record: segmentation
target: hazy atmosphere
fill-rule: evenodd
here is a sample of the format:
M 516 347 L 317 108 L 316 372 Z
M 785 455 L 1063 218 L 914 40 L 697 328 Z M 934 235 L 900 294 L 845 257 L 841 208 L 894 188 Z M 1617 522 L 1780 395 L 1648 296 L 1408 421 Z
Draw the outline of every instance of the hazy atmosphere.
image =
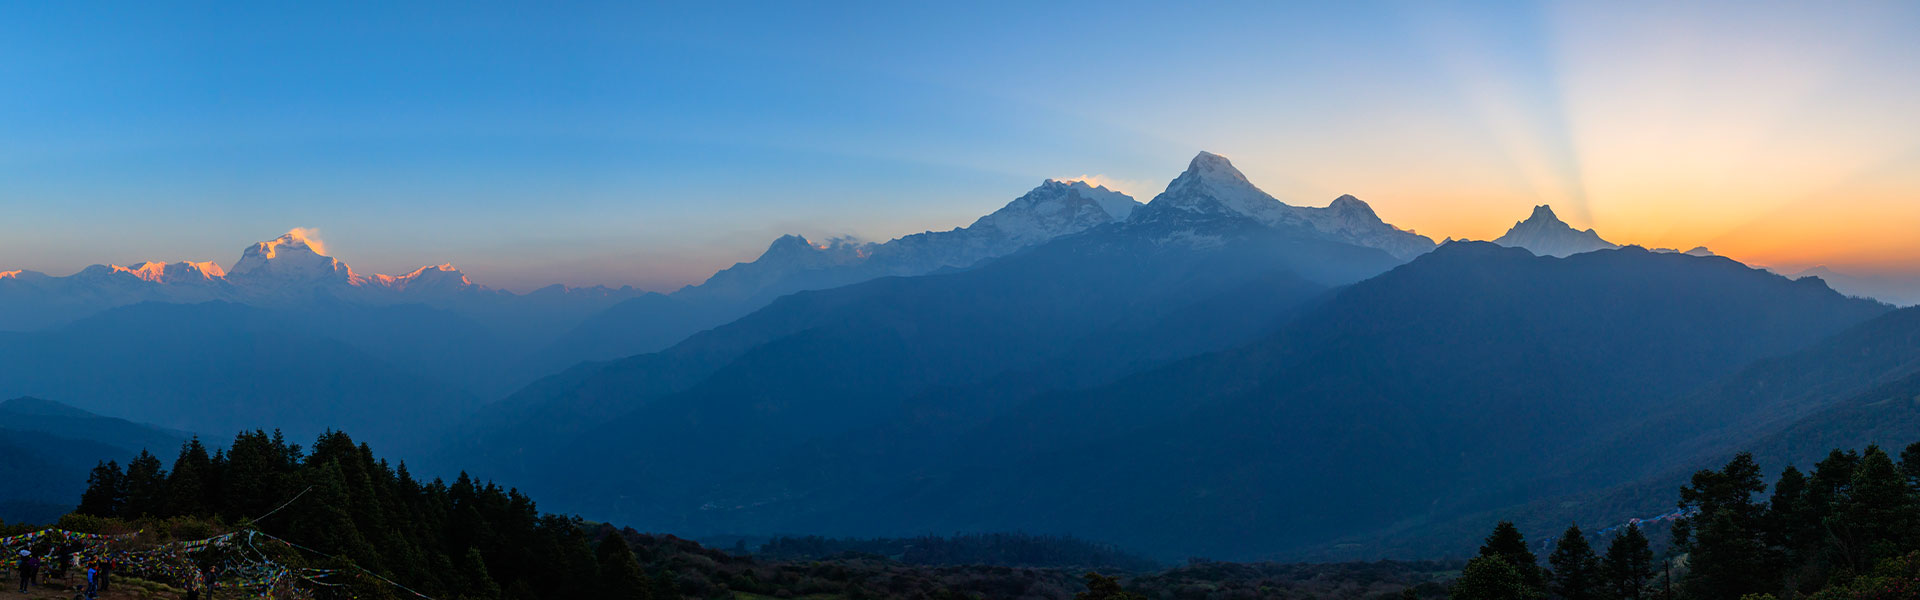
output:
M 49 3 L 0 6 L 0 585 L 0 600 L 547 600 L 1920 600 L 1920 35 L 1920 2 L 889 3 L 829 2 Z

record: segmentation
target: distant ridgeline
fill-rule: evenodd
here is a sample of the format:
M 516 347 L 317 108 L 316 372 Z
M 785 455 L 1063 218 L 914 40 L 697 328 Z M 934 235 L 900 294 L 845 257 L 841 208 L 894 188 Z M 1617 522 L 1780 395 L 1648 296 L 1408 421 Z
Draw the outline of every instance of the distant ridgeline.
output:
M 126 461 L 143 449 L 176 449 L 188 436 L 184 433 L 99 415 L 59 403 L 31 397 L 21 397 L 0 402 L 0 520 L 19 522 L 49 522 L 70 511 L 79 492 L 85 488 L 87 468 L 101 460 Z
M 1025 598 L 1065 600 L 1087 594 L 1086 582 L 1113 584 L 1114 580 L 1080 572 L 1093 566 L 1111 572 L 1155 568 L 1150 562 L 1102 544 L 1070 538 L 1006 534 L 883 540 L 775 539 L 759 557 L 729 554 L 679 539 L 539 512 L 531 498 L 462 473 L 452 482 L 414 480 L 404 464 L 392 465 L 344 433 L 325 433 L 309 448 L 287 442 L 279 433 L 241 432 L 227 448 L 210 451 L 197 437 L 184 442 L 170 466 L 144 450 L 123 466 L 114 460 L 92 468 L 78 508 L 51 528 L 17 525 L 0 528 L 0 540 L 47 557 L 72 552 L 120 561 L 122 584 L 158 596 L 176 596 L 193 570 L 222 565 L 222 589 L 241 589 L 257 597 L 492 599 L 583 598 Z M 1449 565 L 1382 562 L 1363 565 L 1239 565 L 1198 563 L 1131 580 L 1156 596 L 1200 588 L 1255 591 L 1298 597 L 1367 597 L 1417 588 L 1431 598 Z

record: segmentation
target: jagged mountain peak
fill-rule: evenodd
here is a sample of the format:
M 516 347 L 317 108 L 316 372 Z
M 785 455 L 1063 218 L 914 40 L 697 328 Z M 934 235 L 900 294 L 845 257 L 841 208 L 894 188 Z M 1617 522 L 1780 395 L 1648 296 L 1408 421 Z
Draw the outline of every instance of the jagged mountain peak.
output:
M 1256 186 L 1224 156 L 1202 151 L 1191 160 L 1186 170 L 1181 173 L 1168 188 L 1169 193 L 1176 188 L 1190 188 L 1203 186 L 1214 192 L 1252 192 L 1272 202 L 1279 202 Z
M 1326 207 L 1303 207 L 1286 204 L 1256 186 L 1226 158 L 1209 152 L 1201 152 L 1190 163 L 1188 168 L 1148 205 L 1155 211 L 1176 210 L 1194 214 L 1250 218 L 1269 227 L 1309 229 L 1336 240 L 1383 250 L 1401 259 L 1409 259 L 1435 248 L 1432 239 L 1386 224 L 1368 204 L 1351 195 L 1342 195 Z
M 1559 219 L 1550 206 L 1536 205 L 1527 220 L 1518 222 L 1503 235 L 1492 242 L 1504 246 L 1523 248 L 1538 255 L 1563 257 L 1590 251 L 1618 248 L 1619 246 L 1600 237 L 1594 229 L 1578 230 Z
M 477 286 L 460 271 L 449 262 L 438 265 L 424 266 L 405 275 L 394 277 L 383 275 L 374 276 L 384 285 L 401 289 L 416 289 L 433 288 L 453 290 Z
M 273 240 L 257 243 L 244 250 L 242 256 L 228 272 L 228 277 L 242 280 L 259 278 L 333 280 L 354 284 L 357 278 L 346 264 L 324 254 L 324 245 L 313 237 L 310 230 L 295 228 Z
M 324 244 L 315 237 L 311 230 L 303 228 L 295 228 L 275 239 L 257 243 L 253 249 L 258 251 L 269 259 L 276 258 L 282 251 L 298 253 L 310 253 L 325 256 Z
M 1191 173 L 1201 177 L 1217 178 L 1251 184 L 1246 176 L 1235 167 L 1227 157 L 1205 151 L 1199 151 L 1189 164 L 1186 173 Z
M 785 234 L 773 241 L 755 261 L 739 263 L 714 275 L 709 281 L 729 279 L 728 273 L 732 273 L 731 277 L 738 277 L 749 272 L 767 272 L 791 269 L 814 269 L 843 264 L 859 262 L 868 256 L 873 245 L 849 236 L 840 236 L 829 238 L 824 242 L 815 242 L 800 234 Z
M 1290 207 L 1257 187 L 1224 156 L 1202 151 L 1190 162 L 1188 168 L 1169 183 L 1168 187 L 1148 204 L 1154 210 L 1177 210 L 1201 214 L 1248 217 L 1270 226 L 1298 225 L 1302 220 L 1291 211 Z
M 1332 209 L 1335 213 L 1363 220 L 1378 222 L 1383 222 L 1369 204 L 1350 194 L 1343 194 L 1331 202 L 1328 208 Z
M 1550 205 L 1543 204 L 1535 206 L 1527 221 L 1528 222 L 1558 223 L 1565 224 L 1557 216 L 1552 209 Z
M 1126 219 L 1140 204 L 1130 196 L 1081 181 L 1047 179 L 1038 186 L 999 209 L 977 220 L 966 229 L 978 235 L 997 234 L 1018 245 L 1035 243 L 1104 224 Z
M 1082 179 L 1047 179 L 1041 186 L 1020 199 L 1016 199 L 1015 204 L 1043 190 L 1076 195 L 1091 200 L 1108 213 L 1113 220 L 1125 220 L 1141 203 L 1128 195 L 1108 188 L 1103 185 L 1093 185 Z
M 218 264 L 211 261 L 182 261 L 173 263 L 153 262 L 143 262 L 129 268 L 115 266 L 114 269 L 123 269 L 141 279 L 157 283 L 203 283 L 225 278 L 226 272 Z

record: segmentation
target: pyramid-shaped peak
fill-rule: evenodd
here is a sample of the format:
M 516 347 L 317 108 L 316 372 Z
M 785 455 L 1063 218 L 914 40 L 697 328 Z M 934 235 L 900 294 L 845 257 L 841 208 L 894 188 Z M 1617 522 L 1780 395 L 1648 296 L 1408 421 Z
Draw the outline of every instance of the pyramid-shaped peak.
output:
M 1560 220 L 1548 205 L 1537 205 L 1527 220 L 1517 223 L 1493 242 L 1503 246 L 1524 248 L 1537 255 L 1563 257 L 1580 253 L 1619 247 L 1601 238 L 1593 229 L 1578 230 Z
M 1231 167 L 1230 160 L 1221 155 L 1206 151 L 1199 151 L 1190 164 L 1190 168 L 1195 165 L 1210 164 L 1217 164 L 1224 165 Z
M 1559 222 L 1560 220 L 1549 205 L 1536 205 L 1528 219 L 1530 221 Z
M 1209 179 L 1225 179 L 1250 184 L 1246 176 L 1235 167 L 1226 157 L 1206 151 L 1201 151 L 1190 162 L 1185 174 L 1195 175 Z

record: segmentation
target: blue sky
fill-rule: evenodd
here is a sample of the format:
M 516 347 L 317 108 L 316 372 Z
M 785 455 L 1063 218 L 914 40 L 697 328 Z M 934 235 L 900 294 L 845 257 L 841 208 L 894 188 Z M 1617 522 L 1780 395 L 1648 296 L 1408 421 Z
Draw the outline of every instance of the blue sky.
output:
M 1200 149 L 1224 153 L 1283 201 L 1321 206 L 1342 192 L 1360 195 L 1390 221 L 1436 236 L 1493 237 L 1539 202 L 1621 241 L 1663 245 L 1711 244 L 1779 264 L 1826 262 L 1895 271 L 1920 256 L 1920 246 L 1890 236 L 1860 250 L 1839 242 L 1861 218 L 1920 220 L 1911 168 L 1920 162 L 1920 78 L 1912 67 L 1920 21 L 1911 5 L 1849 4 L 1842 10 L 1787 5 L 1234 3 L 870 3 L 505 4 L 28 4 L 0 11 L 0 267 L 67 273 L 91 263 L 237 259 L 240 248 L 297 226 L 318 229 L 333 254 L 364 271 L 397 272 L 450 260 L 484 284 L 522 289 L 552 282 L 672 288 L 754 255 L 780 233 L 878 238 L 964 225 L 1050 177 L 1096 176 L 1146 201 Z M 1840 219 L 1789 245 L 1779 230 L 1811 214 Z M 1830 212 L 1834 198 L 1867 198 Z

